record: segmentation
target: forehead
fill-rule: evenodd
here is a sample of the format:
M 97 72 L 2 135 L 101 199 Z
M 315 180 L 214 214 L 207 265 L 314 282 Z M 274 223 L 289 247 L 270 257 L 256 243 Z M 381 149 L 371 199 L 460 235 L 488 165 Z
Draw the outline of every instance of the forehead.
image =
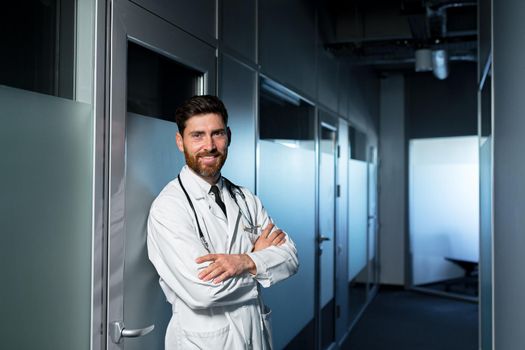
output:
M 226 127 L 222 118 L 221 115 L 214 113 L 210 113 L 206 114 L 201 114 L 195 115 L 186 120 L 185 131 L 187 130 L 189 132 L 199 130 L 205 131 L 206 130 L 214 130 L 224 128 Z

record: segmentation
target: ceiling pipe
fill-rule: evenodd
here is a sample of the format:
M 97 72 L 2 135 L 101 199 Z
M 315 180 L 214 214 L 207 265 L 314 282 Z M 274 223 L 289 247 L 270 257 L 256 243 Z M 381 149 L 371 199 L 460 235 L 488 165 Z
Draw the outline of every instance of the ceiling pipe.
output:
M 436 17 L 440 18 L 441 26 L 441 35 L 446 37 L 447 29 L 447 10 L 453 8 L 457 8 L 471 6 L 477 6 L 477 2 L 469 1 L 459 2 L 456 1 L 452 2 L 444 2 L 436 4 L 431 4 L 427 3 L 427 18 Z

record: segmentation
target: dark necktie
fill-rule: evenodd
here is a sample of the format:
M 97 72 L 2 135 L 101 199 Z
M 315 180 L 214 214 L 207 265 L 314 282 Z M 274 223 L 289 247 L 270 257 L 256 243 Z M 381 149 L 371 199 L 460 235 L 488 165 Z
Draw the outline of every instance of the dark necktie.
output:
M 222 210 L 225 216 L 227 217 L 225 205 L 221 198 L 219 189 L 216 185 L 212 185 L 210 191 L 214 194 L 215 200 L 215 201 L 217 204 Z

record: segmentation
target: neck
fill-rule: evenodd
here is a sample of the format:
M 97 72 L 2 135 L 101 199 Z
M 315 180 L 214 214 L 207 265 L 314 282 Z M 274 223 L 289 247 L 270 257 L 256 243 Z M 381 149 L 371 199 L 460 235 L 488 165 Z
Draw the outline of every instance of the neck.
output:
M 213 186 L 214 185 L 219 181 L 221 174 L 220 176 L 220 172 L 213 176 L 204 176 L 196 172 L 190 167 L 188 165 L 188 169 L 194 173 L 196 175 L 205 181 L 209 184 Z

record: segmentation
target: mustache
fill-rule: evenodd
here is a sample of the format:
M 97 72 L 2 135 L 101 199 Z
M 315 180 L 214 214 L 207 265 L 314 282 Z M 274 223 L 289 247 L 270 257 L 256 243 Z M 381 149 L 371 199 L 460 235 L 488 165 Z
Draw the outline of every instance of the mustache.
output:
M 224 154 L 220 152 L 216 149 L 215 150 L 209 151 L 203 151 L 198 153 L 197 156 L 198 157 L 215 156 L 219 156 Z

